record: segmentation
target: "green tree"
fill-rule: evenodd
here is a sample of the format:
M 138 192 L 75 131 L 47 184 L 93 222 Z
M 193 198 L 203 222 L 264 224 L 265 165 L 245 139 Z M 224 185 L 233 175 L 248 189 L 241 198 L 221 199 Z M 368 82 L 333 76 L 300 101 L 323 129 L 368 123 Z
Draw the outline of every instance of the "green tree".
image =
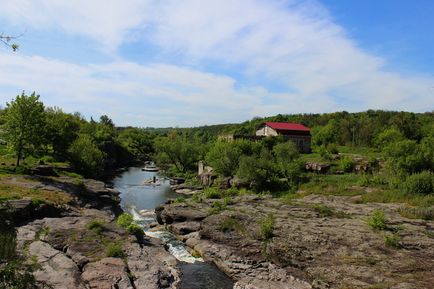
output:
M 20 159 L 24 158 L 29 154 L 34 153 L 44 143 L 45 139 L 44 129 L 46 124 L 44 109 L 44 104 L 39 99 L 39 95 L 36 95 L 34 91 L 29 97 L 23 92 L 22 94 L 17 96 L 14 100 L 6 104 L 5 125 L 4 124 L 6 138 L 10 147 L 15 151 L 17 159 L 16 165 L 19 166 Z
M 146 160 L 150 159 L 150 157 L 155 151 L 153 142 L 154 136 L 149 133 L 137 128 L 129 128 L 122 130 L 119 134 L 117 138 L 121 145 L 127 149 L 130 153 L 134 155 L 135 158 L 142 160 Z
M 201 159 L 203 154 L 202 149 L 202 145 L 198 143 L 191 141 L 175 132 L 171 132 L 168 137 L 159 137 L 155 139 L 155 146 L 157 153 L 156 157 L 157 161 L 160 165 L 170 164 L 174 166 L 178 172 L 184 173 L 191 170 L 195 170 L 197 167 L 197 162 Z
M 277 144 L 273 149 L 273 151 L 275 158 L 275 164 L 277 167 L 277 171 L 281 177 L 285 179 L 287 186 L 291 187 L 295 185 L 299 182 L 302 170 L 303 163 L 299 161 L 299 152 L 296 146 L 292 141 L 287 141 L 289 142 Z
M 76 169 L 88 176 L 98 176 L 102 171 L 104 167 L 104 161 L 105 155 L 98 147 L 94 142 L 90 136 L 85 134 L 81 134 L 71 145 L 68 151 L 70 158 L 71 162 Z
M 71 144 L 78 136 L 81 126 L 84 121 L 76 116 L 69 114 L 65 113 L 59 108 L 53 107 L 55 108 L 47 108 L 46 111 L 47 126 L 46 133 L 48 142 L 51 146 L 55 155 L 62 158 L 66 158 L 68 149 Z
M 386 129 L 380 133 L 376 136 L 374 142 L 378 148 L 383 148 L 391 143 L 404 140 L 405 138 L 401 131 L 395 128 L 388 128 L 390 129 Z
M 233 176 L 238 168 L 239 159 L 241 155 L 241 150 L 237 147 L 235 143 L 231 143 L 222 141 L 217 141 L 207 154 L 205 159 L 210 166 L 213 167 L 216 172 L 224 176 Z

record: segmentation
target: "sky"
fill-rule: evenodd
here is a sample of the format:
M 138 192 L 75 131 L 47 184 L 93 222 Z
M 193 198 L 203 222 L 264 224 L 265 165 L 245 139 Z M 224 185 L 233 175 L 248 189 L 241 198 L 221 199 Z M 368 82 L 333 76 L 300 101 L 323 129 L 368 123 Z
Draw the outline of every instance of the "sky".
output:
M 109 115 L 118 126 L 159 127 L 180 127 L 239 122 L 252 118 L 279 114 L 332 112 L 345 110 L 352 112 L 370 109 L 401 110 L 419 112 L 434 111 L 434 0 L 237 0 L 127 0 L 0 0 L 0 33 L 7 35 L 21 35 L 16 41 L 21 46 L 16 53 L 4 46 L 0 46 L 0 103 L 2 107 L 23 91 L 29 94 L 35 90 L 46 106 L 59 106 L 66 112 L 79 112 L 88 118 Z

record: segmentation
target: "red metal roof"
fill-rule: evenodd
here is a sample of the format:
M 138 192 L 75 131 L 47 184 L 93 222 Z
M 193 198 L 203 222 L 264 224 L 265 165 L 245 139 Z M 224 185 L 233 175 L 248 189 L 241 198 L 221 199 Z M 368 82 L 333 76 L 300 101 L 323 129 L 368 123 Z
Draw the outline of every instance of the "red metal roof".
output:
M 266 125 L 276 130 L 283 130 L 300 131 L 304 131 L 309 132 L 310 130 L 309 128 L 301 124 L 296 123 L 278 122 L 265 122 L 265 126 Z

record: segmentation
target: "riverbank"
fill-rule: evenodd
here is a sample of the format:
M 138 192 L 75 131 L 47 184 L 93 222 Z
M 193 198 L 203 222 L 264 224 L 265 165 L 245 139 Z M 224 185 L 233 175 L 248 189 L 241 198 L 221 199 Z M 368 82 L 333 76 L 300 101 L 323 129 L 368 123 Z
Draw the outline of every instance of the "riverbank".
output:
M 141 241 L 118 226 L 115 221 L 115 215 L 121 212 L 119 192 L 99 181 L 65 176 L 48 176 L 42 177 L 18 175 L 1 176 L 0 186 L 8 189 L 8 195 L 3 196 L 11 207 L 12 213 L 17 225 L 17 252 L 32 269 L 33 275 L 41 288 L 45 285 L 57 288 L 175 288 L 180 279 L 176 259 L 164 249 L 164 245 L 157 240 L 146 237 Z
M 224 200 L 202 199 L 194 198 L 161 206 L 156 210 L 158 222 L 166 227 L 195 252 L 199 254 L 206 260 L 214 263 L 224 272 L 236 281 L 235 288 L 263 289 L 272 288 L 304 289 L 311 288 L 323 289 L 330 288 L 391 288 L 395 289 L 432 288 L 434 272 L 433 262 L 434 258 L 434 221 L 403 218 L 398 212 L 400 204 L 358 204 L 357 197 L 323 196 L 313 194 L 285 202 L 281 200 L 253 195 L 243 195 Z

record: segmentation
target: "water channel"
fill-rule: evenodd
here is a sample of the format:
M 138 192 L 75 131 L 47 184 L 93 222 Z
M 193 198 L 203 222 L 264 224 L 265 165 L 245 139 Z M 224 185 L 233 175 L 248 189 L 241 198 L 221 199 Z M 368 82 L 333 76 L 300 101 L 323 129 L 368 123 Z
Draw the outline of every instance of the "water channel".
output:
M 154 211 L 155 207 L 164 203 L 171 198 L 176 198 L 178 195 L 170 189 L 169 180 L 160 177 L 157 172 L 146 172 L 137 167 L 131 167 L 112 180 L 113 185 L 120 193 L 121 201 L 121 205 L 124 210 L 132 214 L 136 222 L 142 226 L 146 235 L 162 240 L 168 246 L 168 251 L 180 261 L 180 267 L 182 274 L 182 278 L 178 288 L 181 289 L 226 289 L 233 288 L 233 281 L 220 271 L 212 264 L 205 262 L 200 258 L 193 257 L 186 249 L 182 242 L 178 240 L 170 233 L 166 231 L 150 231 L 148 225 L 156 221 Z M 144 181 L 155 177 L 159 180 L 158 185 L 145 185 Z

